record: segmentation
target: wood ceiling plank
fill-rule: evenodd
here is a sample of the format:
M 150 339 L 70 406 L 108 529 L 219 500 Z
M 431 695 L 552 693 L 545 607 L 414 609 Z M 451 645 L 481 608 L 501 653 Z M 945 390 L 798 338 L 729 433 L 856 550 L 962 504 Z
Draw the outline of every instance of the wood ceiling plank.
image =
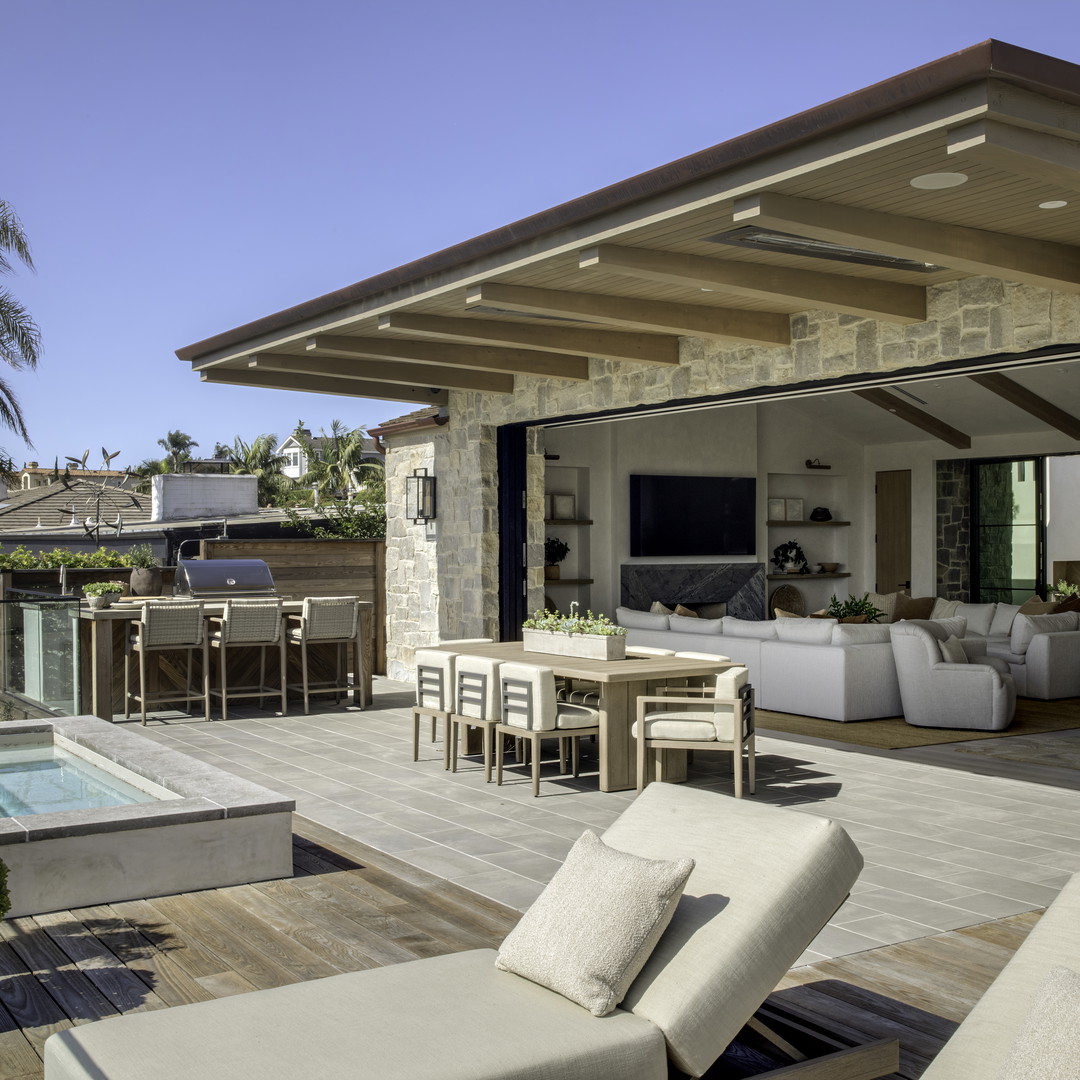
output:
M 971 437 L 952 427 L 943 421 L 880 388 L 868 388 L 851 391 L 857 396 L 893 414 L 910 424 L 959 449 L 969 449 L 971 445 Z
M 472 288 L 467 295 L 466 304 L 492 306 L 511 310 L 578 318 L 647 330 L 694 336 L 712 337 L 752 344 L 785 345 L 790 344 L 790 324 L 787 316 L 765 312 L 635 299 L 615 296 L 547 289 L 538 289 L 495 282 L 486 282 Z
M 425 388 L 432 387 L 502 393 L 512 393 L 514 388 L 514 375 L 442 365 L 391 361 L 308 356 L 301 357 L 271 353 L 253 355 L 248 362 L 249 369 L 272 372 L 397 383 Z
M 388 337 L 365 338 L 328 335 L 317 335 L 307 340 L 307 352 L 354 358 L 374 358 L 416 363 L 436 363 L 450 366 L 511 374 L 524 374 L 583 381 L 588 379 L 588 358 L 521 348 L 479 346 L 429 341 L 414 341 Z
M 513 346 L 614 360 L 628 360 L 646 363 L 677 365 L 679 361 L 678 337 L 656 334 L 644 334 L 582 328 L 552 327 L 492 320 L 468 319 L 415 314 L 404 312 L 387 314 L 380 320 L 379 329 L 401 330 L 430 337 L 493 345 Z
M 722 289 L 727 292 L 755 298 L 770 297 L 801 310 L 807 307 L 821 308 L 906 324 L 926 321 L 926 290 L 920 286 L 890 283 L 817 271 L 792 269 L 614 245 L 602 245 L 582 251 L 580 267 L 597 267 L 646 279 L 700 288 Z
M 1046 288 L 1080 292 L 1080 248 L 1063 244 L 874 211 L 766 192 L 737 202 L 733 221 L 746 225 L 750 224 L 883 253 L 938 263 L 975 274 L 986 274 Z
M 220 367 L 199 371 L 201 382 L 308 392 L 408 403 L 424 406 L 448 404 L 449 395 L 446 390 L 434 390 L 399 384 L 317 376 L 301 375 Z
M 1080 420 L 1024 387 L 1007 376 L 998 372 L 969 374 L 969 380 L 983 387 L 1075 440 L 1080 440 Z
M 985 119 L 951 130 L 947 136 L 947 152 L 951 155 L 972 159 L 1030 179 L 1057 185 L 1072 191 L 1080 189 L 1080 142 Z

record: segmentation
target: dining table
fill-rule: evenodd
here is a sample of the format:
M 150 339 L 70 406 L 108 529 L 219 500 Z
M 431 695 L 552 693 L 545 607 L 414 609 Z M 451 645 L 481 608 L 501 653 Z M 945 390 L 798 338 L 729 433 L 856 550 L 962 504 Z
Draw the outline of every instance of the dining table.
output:
M 492 658 L 497 660 L 551 667 L 556 677 L 598 684 L 599 690 L 599 786 L 602 791 L 627 790 L 636 786 L 636 744 L 631 732 L 638 697 L 655 692 L 656 687 L 671 682 L 682 682 L 689 678 L 718 674 L 736 665 L 734 661 L 716 661 L 674 656 L 628 657 L 624 659 L 603 660 L 527 651 L 519 640 L 457 647 L 453 645 L 435 646 L 442 650 Z M 662 751 L 657 766 L 657 779 L 675 783 L 686 778 L 686 751 Z
M 110 721 L 124 711 L 127 689 L 124 683 L 125 644 L 131 633 L 131 624 L 139 618 L 142 602 L 190 602 L 187 598 L 161 596 L 140 598 L 125 597 L 106 608 L 92 609 L 84 602 L 80 604 L 79 617 L 81 628 L 81 711 Z M 371 700 L 373 649 L 373 603 L 360 600 L 359 609 L 363 675 L 354 686 L 352 697 L 354 703 L 362 707 Z M 224 599 L 202 601 L 207 618 L 223 615 L 225 603 Z M 303 599 L 285 599 L 282 604 L 283 617 L 300 614 L 303 608 Z M 290 667 L 290 684 L 299 681 L 299 658 L 291 655 L 300 651 L 289 649 Z M 331 670 L 336 668 L 336 646 L 325 646 L 335 652 L 322 658 Z M 230 655 L 239 655 L 243 650 L 235 648 Z M 318 665 L 322 662 L 316 654 L 314 662 Z

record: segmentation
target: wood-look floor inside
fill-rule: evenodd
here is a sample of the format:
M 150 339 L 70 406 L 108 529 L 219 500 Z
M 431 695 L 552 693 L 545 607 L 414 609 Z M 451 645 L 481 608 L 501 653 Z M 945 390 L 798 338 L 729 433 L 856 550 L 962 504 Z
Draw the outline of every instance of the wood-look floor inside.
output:
M 294 878 L 0 921 L 0 1080 L 41 1080 L 43 1042 L 53 1031 L 116 1014 L 162 1008 L 464 949 L 496 946 L 518 919 L 518 913 L 305 820 L 295 820 Z M 899 1037 L 902 1051 L 901 1078 L 916 1078 L 1038 919 L 1034 912 L 796 969 L 784 979 L 770 1001 L 838 1036 L 858 1042 Z M 769 1065 L 750 1053 L 728 1055 L 709 1072 L 709 1080 L 748 1075 Z

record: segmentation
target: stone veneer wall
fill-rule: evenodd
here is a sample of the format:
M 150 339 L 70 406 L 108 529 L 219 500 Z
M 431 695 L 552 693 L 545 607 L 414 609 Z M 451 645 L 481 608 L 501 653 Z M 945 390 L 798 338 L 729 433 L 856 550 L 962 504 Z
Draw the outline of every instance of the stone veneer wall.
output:
M 785 347 L 745 346 L 695 338 L 681 338 L 681 363 L 677 368 L 591 359 L 589 383 L 519 376 L 513 395 L 451 392 L 448 426 L 387 439 L 388 489 L 401 484 L 400 502 L 388 505 L 387 569 L 388 661 L 391 676 L 410 672 L 412 649 L 442 637 L 498 636 L 498 522 L 495 429 L 507 423 L 704 396 L 767 385 L 792 384 L 858 373 L 887 372 L 947 360 L 1034 349 L 1042 346 L 1080 342 L 1080 297 L 989 278 L 971 278 L 928 288 L 928 321 L 904 326 L 829 312 L 813 311 L 792 316 L 792 345 Z M 526 498 L 529 521 L 527 548 L 529 606 L 542 602 L 542 434 L 531 439 Z M 433 533 L 393 520 L 403 512 L 403 480 L 415 463 L 429 466 L 438 478 L 438 516 Z
M 971 462 L 965 458 L 937 461 L 936 476 L 937 571 L 937 596 L 951 600 L 969 601 L 971 584 L 970 569 L 971 536 L 970 473 Z

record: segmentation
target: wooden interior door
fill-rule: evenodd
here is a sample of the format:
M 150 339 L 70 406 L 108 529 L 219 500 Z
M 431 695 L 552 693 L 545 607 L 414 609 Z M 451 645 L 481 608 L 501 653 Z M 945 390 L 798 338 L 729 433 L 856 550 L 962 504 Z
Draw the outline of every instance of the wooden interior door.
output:
M 876 472 L 875 500 L 876 542 L 876 591 L 882 593 L 894 592 L 903 587 L 910 587 L 911 571 L 911 470 L 906 470 Z

